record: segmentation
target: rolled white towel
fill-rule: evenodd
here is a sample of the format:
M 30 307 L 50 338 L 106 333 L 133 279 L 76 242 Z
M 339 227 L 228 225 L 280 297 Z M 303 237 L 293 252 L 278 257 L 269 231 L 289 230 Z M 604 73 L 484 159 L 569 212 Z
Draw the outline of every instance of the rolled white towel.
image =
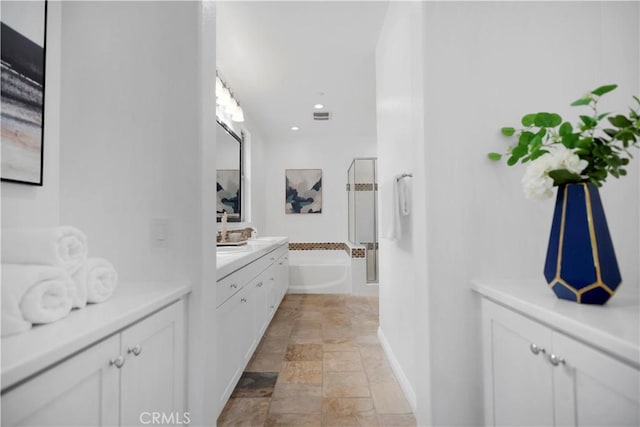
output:
M 85 234 L 76 228 L 69 225 L 49 228 L 19 229 L 2 229 L 2 263 L 9 264 L 39 264 L 63 267 L 70 274 L 75 273 L 86 260 L 88 251 L 87 246 L 87 240 Z
M 100 303 L 111 297 L 117 286 L 118 280 L 117 272 L 111 263 L 103 258 L 89 258 L 73 276 L 73 278 L 79 288 L 84 290 L 86 297 L 86 302 L 91 303 Z
M 26 331 L 34 324 L 45 323 L 50 323 L 65 317 L 71 311 L 72 303 L 69 293 L 69 289 L 75 286 L 70 276 L 63 268 L 43 265 L 9 264 L 2 264 L 2 281 L 1 285 L 2 297 L 2 337 Z

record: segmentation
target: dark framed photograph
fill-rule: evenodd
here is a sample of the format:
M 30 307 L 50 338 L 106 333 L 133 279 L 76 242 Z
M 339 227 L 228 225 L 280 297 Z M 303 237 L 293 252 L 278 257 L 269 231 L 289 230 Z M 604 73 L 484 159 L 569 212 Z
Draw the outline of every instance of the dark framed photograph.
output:
M 0 94 L 1 120 L 1 180 L 7 181 L 42 186 L 43 180 L 45 70 L 46 23 L 47 9 L 47 1 L 3 1 L 0 20 L 1 54 L 1 87 Z

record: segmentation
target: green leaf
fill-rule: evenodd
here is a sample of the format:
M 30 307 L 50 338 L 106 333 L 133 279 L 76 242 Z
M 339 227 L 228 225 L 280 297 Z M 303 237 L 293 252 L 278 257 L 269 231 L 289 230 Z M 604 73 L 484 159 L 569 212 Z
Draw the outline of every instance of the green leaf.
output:
M 578 142 L 579 136 L 578 134 L 568 133 L 570 134 L 564 135 L 562 136 L 561 140 L 563 145 L 568 148 L 572 149 L 575 148 Z
M 509 166 L 513 166 L 514 165 L 518 162 L 519 158 L 515 156 L 511 156 L 508 160 L 507 163 Z
M 603 132 L 610 137 L 615 138 L 615 135 L 619 132 L 613 129 L 607 128 L 608 129 L 603 129 Z
M 633 132 L 628 129 L 623 129 L 614 136 L 615 139 L 622 141 L 636 141 L 636 138 Z
M 536 113 L 533 113 L 523 116 L 521 122 L 523 126 L 528 127 L 534 124 L 537 114 Z
M 590 95 L 588 95 L 578 100 L 577 100 L 570 104 L 572 106 L 578 106 L 587 105 L 591 102 L 592 98 Z
M 633 123 L 626 118 L 625 116 L 621 115 L 616 115 L 618 116 L 608 118 L 609 122 L 615 126 L 619 128 L 625 128 L 631 126 Z
M 534 160 L 538 158 L 547 153 L 548 153 L 548 151 L 541 149 L 535 149 L 531 154 L 530 156 L 531 160 Z
M 488 153 L 488 158 L 491 160 L 497 161 L 501 160 L 502 156 L 502 154 L 497 153 L 493 152 L 489 152 L 491 153 Z
M 524 156 L 528 153 L 528 146 L 519 144 L 513 148 L 512 153 L 511 151 L 512 156 L 517 158 L 518 159 L 522 158 Z
M 532 140 L 534 136 L 533 132 L 525 131 L 520 134 L 518 145 L 528 145 L 531 140 Z
M 598 121 L 602 120 L 604 118 L 610 114 L 612 113 L 608 112 L 607 113 L 603 113 L 598 115 L 596 119 Z
M 585 125 L 584 129 L 589 129 L 594 128 L 597 124 L 596 120 L 593 118 L 589 116 L 583 115 L 578 116 L 580 117 Z
M 515 128 L 511 127 L 505 127 L 501 128 L 501 131 L 504 136 L 513 136 L 515 132 Z
M 593 138 L 587 137 L 578 141 L 577 146 L 579 148 L 589 148 L 593 141 Z
M 566 135 L 572 134 L 573 130 L 571 123 L 567 122 L 566 122 L 562 124 L 559 129 L 559 135 L 564 136 L 568 136 Z
M 591 94 L 598 95 L 596 96 L 601 96 L 607 93 L 612 91 L 617 88 L 617 84 L 613 84 L 609 85 L 605 85 L 598 88 L 592 91 Z
M 571 172 L 565 169 L 560 169 L 558 170 L 554 170 L 549 172 L 549 176 L 553 179 L 555 186 L 568 183 L 574 183 L 582 181 L 580 175 Z
M 558 114 L 552 113 L 541 112 L 535 115 L 534 122 L 535 126 L 546 128 L 555 127 L 562 123 L 562 119 Z

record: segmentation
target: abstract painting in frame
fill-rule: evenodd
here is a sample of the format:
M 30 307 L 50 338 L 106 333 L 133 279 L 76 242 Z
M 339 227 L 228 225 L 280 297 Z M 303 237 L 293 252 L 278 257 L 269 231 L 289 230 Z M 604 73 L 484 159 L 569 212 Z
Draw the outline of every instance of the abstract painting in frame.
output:
M 285 212 L 288 214 L 316 214 L 322 212 L 322 169 L 288 169 L 285 171 L 286 185 Z
M 229 220 L 239 220 L 240 216 L 240 171 L 237 169 L 217 169 L 217 217 L 222 217 L 223 212 L 227 212 Z
M 1 124 L 1 180 L 42 186 L 43 182 L 43 146 L 45 78 L 46 14 L 47 5 L 46 1 L 3 1 L 0 21 L 1 53 L 1 88 L 0 92 Z

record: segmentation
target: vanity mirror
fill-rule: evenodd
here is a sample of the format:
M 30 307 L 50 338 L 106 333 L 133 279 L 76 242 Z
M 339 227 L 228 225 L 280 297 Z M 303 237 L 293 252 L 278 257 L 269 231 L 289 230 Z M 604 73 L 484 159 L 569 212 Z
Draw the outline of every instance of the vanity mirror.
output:
M 240 136 L 228 126 L 222 122 L 218 121 L 216 130 L 217 152 L 216 168 L 217 172 L 217 222 L 221 221 L 222 214 L 226 211 L 230 222 L 240 222 L 243 220 L 241 207 L 242 209 L 243 169 L 242 153 L 243 151 L 243 140 L 242 133 Z

